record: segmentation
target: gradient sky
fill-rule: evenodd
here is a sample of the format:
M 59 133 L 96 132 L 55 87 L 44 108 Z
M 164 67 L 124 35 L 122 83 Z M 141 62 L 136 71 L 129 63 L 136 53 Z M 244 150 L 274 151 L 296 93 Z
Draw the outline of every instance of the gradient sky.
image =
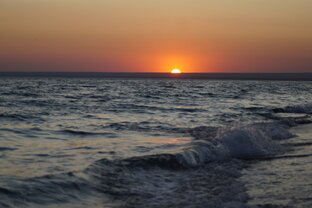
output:
M 312 0 L 159 0 L 155 1 L 139 0 L 0 0 L 0 71 L 87 71 L 166 72 L 175 67 L 180 68 L 185 72 L 312 72 Z

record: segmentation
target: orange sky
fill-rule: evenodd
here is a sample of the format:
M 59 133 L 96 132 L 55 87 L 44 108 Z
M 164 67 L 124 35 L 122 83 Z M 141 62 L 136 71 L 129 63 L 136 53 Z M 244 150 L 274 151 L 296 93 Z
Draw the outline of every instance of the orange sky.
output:
M 87 71 L 168 72 L 172 68 L 180 68 L 185 72 L 312 72 L 312 0 L 243 0 L 159 0 L 155 1 L 139 0 L 96 0 L 90 1 L 80 0 L 0 0 L 0 71 Z

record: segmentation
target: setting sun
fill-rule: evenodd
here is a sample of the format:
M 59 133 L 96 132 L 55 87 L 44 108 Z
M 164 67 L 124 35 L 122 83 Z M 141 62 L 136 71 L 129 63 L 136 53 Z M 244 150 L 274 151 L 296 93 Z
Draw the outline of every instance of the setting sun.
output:
M 171 74 L 181 74 L 182 73 L 180 69 L 174 68 L 176 69 L 172 69 L 171 72 Z

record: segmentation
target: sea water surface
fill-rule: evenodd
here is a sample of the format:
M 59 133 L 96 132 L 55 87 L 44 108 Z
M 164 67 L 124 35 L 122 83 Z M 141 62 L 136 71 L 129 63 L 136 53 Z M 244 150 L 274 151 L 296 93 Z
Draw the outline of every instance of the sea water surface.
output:
M 311 124 L 312 104 L 312 82 L 284 81 L 254 81 L 155 79 L 54 78 L 0 78 L 0 207 L 253 207 L 312 207 L 311 171 Z M 298 176 L 302 180 L 294 180 Z

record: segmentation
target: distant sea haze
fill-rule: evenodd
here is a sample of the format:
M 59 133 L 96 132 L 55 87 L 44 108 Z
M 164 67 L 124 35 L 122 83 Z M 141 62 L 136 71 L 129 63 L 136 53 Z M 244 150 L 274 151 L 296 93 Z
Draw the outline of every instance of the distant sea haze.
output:
M 312 81 L 312 73 L 184 73 L 180 74 L 160 73 L 141 73 L 135 72 L 131 73 L 115 72 L 0 72 L 0 77 L 64 77 L 71 78 L 69 77 L 103 78 L 131 78 L 129 79 L 138 78 L 150 78 L 161 79 L 165 78 L 188 79 L 208 79 L 241 80 L 267 80 L 304 81 Z

